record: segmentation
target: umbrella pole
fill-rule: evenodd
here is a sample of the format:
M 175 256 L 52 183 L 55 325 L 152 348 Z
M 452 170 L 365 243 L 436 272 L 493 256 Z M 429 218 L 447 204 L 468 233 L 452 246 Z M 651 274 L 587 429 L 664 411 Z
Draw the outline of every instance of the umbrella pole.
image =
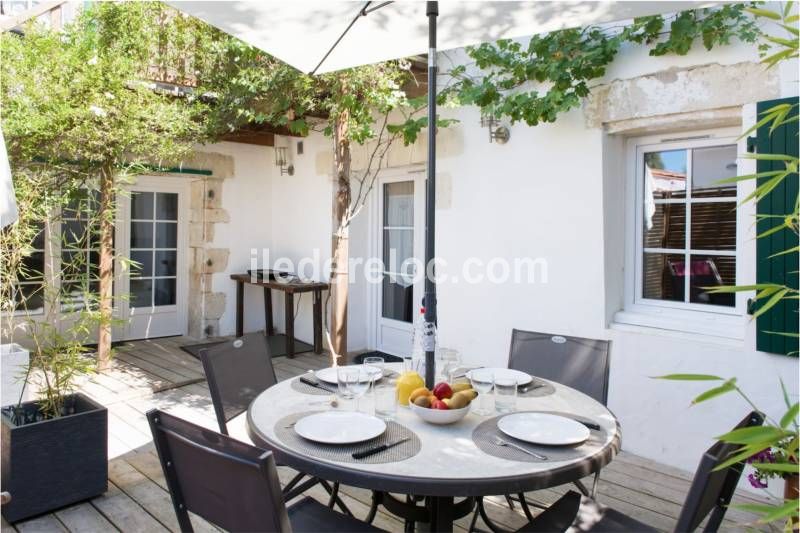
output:
M 425 352 L 425 380 L 427 388 L 433 388 L 435 379 L 435 338 L 432 334 L 433 328 L 437 321 L 436 287 L 434 278 L 433 261 L 435 254 L 435 194 L 436 142 L 436 99 L 437 69 L 436 62 L 438 1 L 428 1 L 426 8 L 429 26 L 428 80 L 428 151 L 426 197 L 425 270 L 424 292 L 426 332 L 432 333 L 423 337 Z

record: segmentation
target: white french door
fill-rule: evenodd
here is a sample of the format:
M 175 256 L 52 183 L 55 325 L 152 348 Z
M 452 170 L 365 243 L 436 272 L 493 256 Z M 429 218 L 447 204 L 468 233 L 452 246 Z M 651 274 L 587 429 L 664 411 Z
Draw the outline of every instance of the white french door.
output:
M 377 319 L 375 333 L 376 349 L 391 354 L 400 356 L 410 354 L 411 350 L 413 325 L 418 315 L 423 291 L 422 281 L 414 282 L 416 268 L 421 268 L 424 252 L 424 206 L 425 186 L 424 173 L 405 169 L 379 178 L 377 220 L 372 219 L 377 235 L 374 255 L 382 260 L 383 272 L 381 283 L 373 285 L 374 297 Z
M 124 325 L 119 332 L 124 339 L 142 339 L 185 334 L 187 327 L 186 307 L 188 284 L 187 244 L 188 198 L 188 184 L 177 179 L 140 177 L 135 185 L 129 187 L 129 195 L 121 202 L 120 219 L 117 225 L 120 234 L 117 240 L 122 255 L 137 263 L 129 269 L 120 269 L 121 273 L 118 279 L 122 294 L 128 295 L 120 304 L 121 315 Z

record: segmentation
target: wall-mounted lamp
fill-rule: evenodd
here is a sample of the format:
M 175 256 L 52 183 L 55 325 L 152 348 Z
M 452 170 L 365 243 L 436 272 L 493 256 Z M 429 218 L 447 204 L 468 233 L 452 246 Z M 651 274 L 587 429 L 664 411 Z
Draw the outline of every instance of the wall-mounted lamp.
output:
M 294 173 L 294 166 L 288 162 L 288 147 L 279 147 L 275 146 L 275 165 L 280 168 L 281 175 L 287 174 L 292 177 Z
M 510 138 L 510 130 L 506 127 L 501 125 L 498 119 L 492 114 L 483 114 L 481 117 L 481 127 L 486 127 L 489 131 L 489 136 L 490 142 L 496 142 L 499 144 L 505 144 Z

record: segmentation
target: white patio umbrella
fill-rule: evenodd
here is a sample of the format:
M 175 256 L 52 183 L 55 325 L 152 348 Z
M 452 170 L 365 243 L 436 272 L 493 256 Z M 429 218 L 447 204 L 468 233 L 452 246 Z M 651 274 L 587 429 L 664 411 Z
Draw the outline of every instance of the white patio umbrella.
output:
M 0 228 L 3 228 L 17 220 L 18 213 L 13 185 L 12 176 L 2 129 L 0 129 Z
M 316 74 L 426 53 L 428 57 L 428 124 L 434 124 L 436 113 L 436 49 L 446 50 L 499 39 L 527 36 L 560 29 L 628 19 L 635 17 L 690 9 L 709 2 L 543 1 L 539 2 L 505 1 L 442 1 L 441 6 L 442 21 L 437 28 L 440 2 L 404 1 L 393 2 L 320 0 L 252 1 L 172 1 L 167 3 L 224 31 L 307 73 Z M 425 257 L 427 266 L 434 256 L 436 128 L 428 128 L 428 146 Z M 425 319 L 428 326 L 436 323 L 436 289 L 434 281 L 425 276 Z M 433 387 L 435 371 L 433 335 L 423 338 L 426 354 L 426 385 Z

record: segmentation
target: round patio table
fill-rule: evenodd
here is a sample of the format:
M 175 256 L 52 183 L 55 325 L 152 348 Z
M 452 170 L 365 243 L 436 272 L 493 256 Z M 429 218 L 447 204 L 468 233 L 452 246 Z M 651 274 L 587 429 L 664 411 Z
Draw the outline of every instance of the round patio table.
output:
M 319 406 L 319 400 L 325 396 L 315 396 L 294 390 L 289 379 L 279 383 L 260 394 L 250 405 L 247 415 L 247 427 L 254 444 L 273 451 L 278 462 L 315 477 L 384 493 L 412 494 L 426 497 L 431 531 L 451 531 L 457 511 L 454 497 L 475 497 L 525 492 L 552 487 L 579 480 L 598 471 L 611 461 L 619 449 L 620 429 L 616 418 L 605 406 L 575 389 L 557 383 L 535 378 L 552 386 L 549 395 L 517 398 L 517 411 L 544 411 L 568 413 L 598 424 L 601 429 L 587 453 L 574 453 L 567 461 L 557 457 L 544 461 L 518 461 L 491 455 L 481 450 L 473 440 L 473 430 L 488 418 L 471 412 L 459 422 L 444 426 L 427 424 L 406 407 L 398 406 L 395 421 L 414 432 L 420 438 L 421 446 L 417 454 L 399 461 L 378 463 L 339 461 L 312 455 L 284 443 L 276 433 L 276 423 L 289 415 L 333 408 Z M 361 399 L 361 409 L 372 406 L 369 396 Z M 573 450 L 581 452 L 581 445 Z

